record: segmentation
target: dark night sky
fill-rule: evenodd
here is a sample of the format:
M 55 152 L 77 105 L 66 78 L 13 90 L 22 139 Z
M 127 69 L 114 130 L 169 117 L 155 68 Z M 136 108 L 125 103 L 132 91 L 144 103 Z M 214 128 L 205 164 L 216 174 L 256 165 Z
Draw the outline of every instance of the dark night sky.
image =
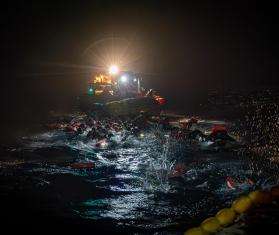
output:
M 253 1 L 121 1 L 57 1 L 53 4 L 49 1 L 20 1 L 1 8 L 2 34 L 1 38 L 2 102 L 8 113 L 12 113 L 20 107 L 37 107 L 47 103 L 54 104 L 56 98 L 79 93 L 84 76 L 75 74 L 76 70 L 41 65 L 51 63 L 90 64 L 82 55 L 85 48 L 91 43 L 105 35 L 116 35 L 129 38 L 133 35 L 137 38 L 138 46 L 143 52 L 142 62 L 134 66 L 139 71 L 156 74 L 156 76 L 146 77 L 149 83 L 171 96 L 175 93 L 179 99 L 190 98 L 183 94 L 199 91 L 203 92 L 210 88 L 238 88 L 273 85 L 278 85 L 278 23 L 277 8 L 270 3 L 263 3 L 259 4 Z M 53 73 L 61 72 L 69 72 L 68 76 L 25 76 L 36 73 Z

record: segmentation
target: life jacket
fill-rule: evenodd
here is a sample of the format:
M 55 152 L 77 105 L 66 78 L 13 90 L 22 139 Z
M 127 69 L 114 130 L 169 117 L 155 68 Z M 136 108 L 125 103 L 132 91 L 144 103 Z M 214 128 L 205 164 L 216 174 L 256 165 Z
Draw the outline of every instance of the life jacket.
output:
M 211 130 L 211 135 L 214 136 L 215 136 L 220 133 L 225 134 L 229 133 L 227 131 L 227 130 L 226 126 L 222 125 L 214 125 Z

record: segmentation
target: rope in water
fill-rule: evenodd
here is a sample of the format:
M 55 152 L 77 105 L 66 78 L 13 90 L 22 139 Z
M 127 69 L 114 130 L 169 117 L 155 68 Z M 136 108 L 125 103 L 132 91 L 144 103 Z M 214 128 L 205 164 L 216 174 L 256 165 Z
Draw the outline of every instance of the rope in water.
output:
M 183 235 L 205 235 L 212 234 L 216 233 L 220 231 L 224 228 L 233 223 L 241 214 L 245 213 L 249 210 L 255 206 L 257 206 L 265 204 L 269 204 L 279 199 L 279 185 L 274 186 L 268 190 L 259 190 L 250 192 L 248 195 L 243 195 L 236 199 L 232 204 L 230 208 L 225 208 L 219 211 L 214 217 L 210 217 L 206 219 L 201 223 L 199 227 L 195 227 L 188 230 Z

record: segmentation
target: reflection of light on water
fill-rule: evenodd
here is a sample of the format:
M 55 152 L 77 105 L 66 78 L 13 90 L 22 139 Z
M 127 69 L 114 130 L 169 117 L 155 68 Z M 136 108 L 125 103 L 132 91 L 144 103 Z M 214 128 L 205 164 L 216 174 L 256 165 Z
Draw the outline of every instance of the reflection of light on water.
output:
M 84 175 L 88 175 L 88 172 L 83 172 L 79 170 L 68 168 L 70 167 L 58 167 L 53 165 L 51 166 L 45 167 L 41 167 L 33 168 L 32 170 L 28 170 L 33 173 L 40 172 L 45 174 L 54 175 L 67 174 L 79 176 Z
M 125 133 L 112 132 L 113 136 L 112 135 L 111 140 L 117 143 L 121 143 L 121 142 L 125 136 Z
M 158 130 L 152 130 L 136 137 L 128 133 L 120 132 L 114 132 L 110 142 L 117 143 L 112 145 L 96 147 L 97 141 L 86 138 L 85 134 L 74 136 L 57 131 L 49 132 L 36 136 L 32 139 L 23 139 L 29 143 L 25 145 L 39 150 L 43 147 L 66 146 L 76 155 L 70 161 L 93 161 L 95 166 L 90 173 L 86 171 L 73 169 L 62 164 L 58 166 L 54 165 L 38 166 L 31 168 L 28 173 L 40 175 L 42 179 L 46 175 L 52 175 L 49 179 L 55 178 L 60 175 L 72 175 L 71 180 L 78 178 L 88 183 L 90 189 L 96 189 L 96 194 L 92 193 L 84 197 L 85 192 L 79 189 L 79 182 L 75 188 L 83 197 L 83 202 L 78 202 L 78 208 L 72 207 L 82 218 L 98 219 L 114 219 L 118 221 L 124 220 L 130 225 L 136 223 L 135 219 L 139 220 L 137 227 L 152 228 L 166 226 L 185 216 L 199 216 L 215 206 L 207 204 L 210 200 L 208 194 L 223 203 L 226 198 L 230 199 L 245 190 L 250 190 L 251 186 L 244 184 L 235 190 L 231 190 L 226 185 L 225 180 L 228 175 L 237 180 L 242 177 L 241 182 L 247 178 L 256 178 L 256 187 L 262 187 L 264 182 L 258 183 L 258 179 L 266 177 L 267 171 L 260 165 L 243 161 L 245 157 L 238 159 L 228 153 L 212 154 L 196 154 L 192 148 L 189 152 L 189 146 L 183 143 L 169 142 L 163 145 L 158 140 L 160 135 L 165 140 L 171 139 L 169 133 Z M 176 178 L 169 179 L 169 176 L 174 169 L 175 163 L 184 164 L 186 168 L 184 172 Z M 207 149 L 213 142 L 204 142 Z M 203 123 L 205 130 L 211 126 L 207 123 Z M 60 185 L 55 185 L 58 190 L 63 190 Z M 54 185 L 50 179 L 50 187 Z M 175 200 L 184 197 L 182 201 Z M 70 184 L 69 191 L 73 190 Z
M 148 203 L 146 203 L 148 200 L 148 196 L 142 193 L 132 193 L 134 194 L 124 195 L 126 196 L 121 196 L 115 199 L 109 199 L 108 201 L 111 210 L 106 213 L 103 214 L 104 217 L 121 218 L 126 219 L 124 218 L 135 219 L 140 219 L 144 217 L 137 209 L 138 208 L 148 208 Z
M 87 142 L 79 141 L 67 143 L 67 146 L 71 147 L 70 148 L 82 151 L 89 152 L 94 152 L 95 144 L 96 146 L 96 141 L 94 140 L 92 141 Z
M 145 149 L 130 147 L 132 148 L 121 148 L 115 151 L 117 152 L 118 157 L 115 161 L 116 167 L 118 169 L 130 171 L 134 173 L 138 172 L 138 171 L 140 168 L 146 161 L 148 157 L 148 156 L 145 152 L 145 151 L 149 151 Z
M 35 135 L 31 137 L 23 137 L 22 140 L 23 141 L 25 146 L 31 148 L 35 149 L 38 148 L 48 147 L 61 146 L 65 146 L 65 142 L 67 139 L 67 137 L 65 133 L 61 131 L 49 131 L 51 132 L 47 132 Z
M 148 209 L 148 197 L 144 194 L 136 191 L 131 194 L 120 196 L 116 198 L 98 199 L 90 199 L 82 203 L 82 210 L 79 214 L 83 217 L 97 219 L 105 218 L 120 219 L 140 219 L 145 217 L 137 208 L 142 208 Z
M 158 153 L 155 159 L 150 158 L 149 165 L 146 170 L 145 177 L 143 183 L 143 187 L 148 191 L 154 192 L 155 191 L 169 192 L 171 188 L 169 181 L 169 175 L 172 173 L 175 162 L 173 162 L 167 159 L 169 152 L 167 145 L 163 146 L 163 152 L 162 154 Z
M 141 192 L 143 191 L 141 187 L 138 187 L 138 188 L 133 185 L 125 184 L 124 183 L 121 187 L 119 186 L 111 186 L 109 187 L 111 191 L 120 192 Z
M 103 165 L 107 165 L 107 166 L 112 164 L 109 159 L 104 158 L 101 153 L 97 153 L 96 156 L 96 157 L 100 163 L 105 164 Z

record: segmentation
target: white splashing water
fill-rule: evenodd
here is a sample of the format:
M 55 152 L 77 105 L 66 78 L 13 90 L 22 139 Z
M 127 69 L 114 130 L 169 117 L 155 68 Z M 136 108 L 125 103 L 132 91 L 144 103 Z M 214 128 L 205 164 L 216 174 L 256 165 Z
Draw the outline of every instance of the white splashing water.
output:
M 150 159 L 148 167 L 146 169 L 145 177 L 143 181 L 143 186 L 146 191 L 153 192 L 158 191 L 162 192 L 167 193 L 171 191 L 171 186 L 169 180 L 169 176 L 172 172 L 175 164 L 175 161 L 171 161 L 168 159 L 169 153 L 170 155 L 169 149 L 169 145 L 167 142 L 163 147 L 163 152 L 161 153 L 158 152 L 155 157 L 154 157 Z

